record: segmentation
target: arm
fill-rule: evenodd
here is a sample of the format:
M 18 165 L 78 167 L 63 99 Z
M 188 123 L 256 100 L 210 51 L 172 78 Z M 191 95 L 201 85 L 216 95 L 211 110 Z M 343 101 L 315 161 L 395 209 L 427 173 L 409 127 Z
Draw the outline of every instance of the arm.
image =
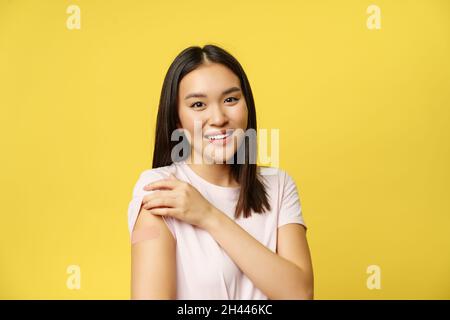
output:
M 135 225 L 133 231 L 141 230 L 149 227 L 158 232 L 150 239 L 137 242 L 131 245 L 131 299 L 176 299 L 176 245 L 173 236 L 161 216 L 151 215 L 146 209 L 141 208 Z
M 254 284 L 258 288 L 270 299 L 313 299 L 313 276 L 309 251 L 306 239 L 306 230 L 301 226 L 290 224 L 281 226 L 278 230 L 278 254 L 273 252 L 249 234 L 225 214 L 214 207 L 208 224 L 205 228 L 228 254 L 230 257 Z
M 292 262 L 302 270 L 304 274 L 304 286 L 303 290 L 305 293 L 304 299 L 313 299 L 314 293 L 314 283 L 311 256 L 306 236 L 306 230 L 303 225 L 295 223 L 291 223 L 280 226 L 278 230 L 277 249 L 277 254 L 282 257 Z

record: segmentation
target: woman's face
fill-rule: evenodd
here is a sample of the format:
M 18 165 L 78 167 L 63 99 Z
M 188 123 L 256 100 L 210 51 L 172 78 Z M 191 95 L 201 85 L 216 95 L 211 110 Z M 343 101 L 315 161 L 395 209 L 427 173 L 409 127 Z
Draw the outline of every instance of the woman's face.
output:
M 191 147 L 191 162 L 200 161 L 210 163 L 224 163 L 236 153 L 242 141 L 247 126 L 248 116 L 248 111 L 244 95 L 241 89 L 239 78 L 229 69 L 222 64 L 207 62 L 184 76 L 179 85 L 178 104 L 178 110 L 180 121 L 180 127 L 189 132 L 188 137 Z

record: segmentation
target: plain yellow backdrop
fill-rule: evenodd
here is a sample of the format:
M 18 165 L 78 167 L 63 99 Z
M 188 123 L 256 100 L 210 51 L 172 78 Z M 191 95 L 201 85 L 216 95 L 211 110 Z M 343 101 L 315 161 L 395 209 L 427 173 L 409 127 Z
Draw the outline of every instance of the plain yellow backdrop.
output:
M 446 0 L 396 1 L 303 1 L 231 0 L 226 2 L 202 1 L 12 1 L 0 0 L 0 120 L 1 146 L 0 299 L 128 299 L 130 290 L 130 248 L 126 214 L 133 187 L 140 173 L 151 166 L 155 121 L 162 82 L 169 65 L 181 50 L 190 45 L 218 44 L 237 57 L 247 72 L 255 97 L 259 128 L 280 129 L 280 166 L 293 176 L 298 186 L 314 264 L 316 299 L 450 299 L 450 283 L 449 123 L 450 115 L 450 2 Z M 367 29 L 367 7 L 375 3 L 381 10 L 381 30 Z M 378 265 L 381 271 L 381 289 L 369 290 L 366 284 L 369 265 Z M 81 286 L 79 290 L 69 290 L 66 284 L 69 265 L 80 266 Z M 81 29 L 70 30 L 66 26 L 69 4 L 80 7 Z

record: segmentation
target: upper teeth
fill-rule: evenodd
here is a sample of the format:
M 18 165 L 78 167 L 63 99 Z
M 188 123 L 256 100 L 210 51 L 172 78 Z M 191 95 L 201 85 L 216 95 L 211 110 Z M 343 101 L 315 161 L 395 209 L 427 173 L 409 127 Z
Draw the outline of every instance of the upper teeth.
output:
M 226 134 L 221 134 L 217 135 L 207 136 L 208 138 L 212 140 L 223 139 L 229 136 L 230 134 L 231 136 L 231 132 L 230 132 Z

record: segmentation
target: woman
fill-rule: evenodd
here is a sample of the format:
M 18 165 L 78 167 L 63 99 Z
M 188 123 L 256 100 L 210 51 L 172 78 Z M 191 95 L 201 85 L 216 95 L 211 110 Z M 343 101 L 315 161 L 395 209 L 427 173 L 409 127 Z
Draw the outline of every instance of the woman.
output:
M 282 169 L 257 166 L 255 162 L 256 141 L 246 134 L 256 130 L 256 113 L 251 89 L 246 74 L 237 60 L 226 51 L 214 45 L 186 48 L 175 59 L 169 68 L 163 84 L 158 112 L 153 163 L 153 169 L 145 170 L 140 176 L 134 188 L 128 211 L 128 220 L 132 246 L 132 260 L 131 299 L 313 299 L 313 275 L 311 259 L 306 237 L 306 230 L 296 186 L 292 178 Z M 173 137 L 181 131 L 182 145 Z

